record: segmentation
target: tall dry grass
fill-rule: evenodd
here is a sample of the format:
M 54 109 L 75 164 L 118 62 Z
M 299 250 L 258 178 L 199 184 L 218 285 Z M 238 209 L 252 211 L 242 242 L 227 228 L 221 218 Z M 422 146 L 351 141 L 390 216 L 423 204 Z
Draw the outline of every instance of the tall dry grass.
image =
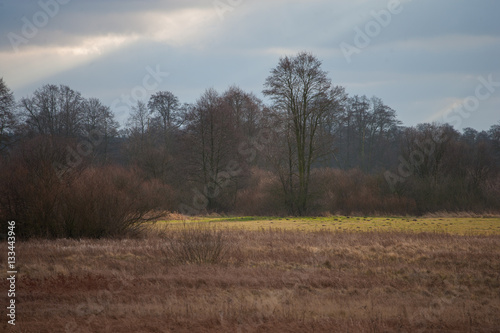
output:
M 115 240 L 33 240 L 18 244 L 18 328 L 23 332 L 245 332 L 283 331 L 324 332 L 348 331 L 365 332 L 493 332 L 500 327 L 500 236 L 456 236 L 440 234 L 300 232 L 273 229 L 254 232 L 223 229 L 224 237 L 235 246 L 225 262 L 207 265 L 180 263 L 170 264 L 164 255 L 166 243 L 172 238 L 168 231 L 162 234 L 153 233 L 143 238 Z M 5 290 L 7 281 L 3 279 L 0 287 Z M 6 328 L 5 320 L 0 326 Z M 0 264 L 5 264 L 3 255 Z

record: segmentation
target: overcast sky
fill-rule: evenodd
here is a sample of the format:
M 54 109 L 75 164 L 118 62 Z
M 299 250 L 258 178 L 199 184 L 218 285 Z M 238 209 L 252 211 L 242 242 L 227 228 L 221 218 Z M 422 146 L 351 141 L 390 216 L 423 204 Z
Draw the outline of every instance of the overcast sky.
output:
M 157 0 L 146 1 L 132 0 L 0 0 L 0 75 L 18 98 L 28 96 L 44 84 L 65 84 L 82 93 L 84 97 L 96 97 L 112 107 L 121 123 L 128 117 L 129 104 L 140 98 L 146 99 L 158 90 L 169 90 L 179 97 L 181 102 L 193 103 L 207 88 L 213 87 L 221 91 L 234 84 L 262 98 L 263 84 L 271 69 L 276 66 L 281 56 L 294 55 L 300 51 L 309 51 L 318 57 L 335 85 L 344 85 L 350 95 L 378 96 L 396 111 L 399 119 L 407 126 L 434 121 L 449 121 L 458 129 L 469 127 L 483 130 L 500 121 L 500 1 L 496 0 L 354 0 L 344 1 L 322 0 L 207 0 L 203 1 Z

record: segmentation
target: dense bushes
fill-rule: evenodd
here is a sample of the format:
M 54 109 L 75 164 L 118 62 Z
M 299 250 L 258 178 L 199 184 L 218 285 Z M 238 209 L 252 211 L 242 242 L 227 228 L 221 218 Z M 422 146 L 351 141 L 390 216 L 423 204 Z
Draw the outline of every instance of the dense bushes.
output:
M 88 237 L 96 238 L 121 234 L 139 225 L 153 209 L 173 209 L 167 205 L 172 196 L 171 188 L 156 181 L 142 181 L 135 172 L 114 166 L 80 168 L 76 167 L 67 171 L 63 176 L 58 176 L 54 162 L 64 162 L 64 149 L 68 147 L 49 139 L 38 138 L 25 144 L 8 160 L 3 160 L 1 165 L 2 173 L 0 177 L 0 217 L 3 223 L 9 220 L 15 220 L 17 235 L 24 237 L 69 237 L 73 238 Z
M 414 214 L 416 209 L 415 202 L 410 198 L 400 197 L 387 190 L 387 185 L 384 179 L 380 177 L 363 173 L 358 169 L 354 169 L 345 171 L 336 169 L 327 168 L 325 169 L 318 169 L 313 172 L 312 176 L 313 190 L 313 208 L 318 212 L 324 212 L 334 214 L 395 214 L 399 215 Z
M 358 169 L 346 171 L 332 168 L 314 169 L 311 181 L 311 195 L 309 201 L 309 214 L 395 214 L 400 215 L 415 214 L 417 210 L 415 201 L 411 198 L 401 197 L 391 192 L 382 177 L 365 174 Z M 252 175 L 245 189 L 239 191 L 235 207 L 235 213 L 246 215 L 286 215 L 286 209 L 283 191 L 278 180 L 272 173 L 255 168 L 251 171 Z
M 500 211 L 500 176 L 490 178 L 479 186 L 475 186 L 469 176 L 460 179 L 450 176 L 440 177 L 436 180 L 424 179 L 414 176 L 403 180 L 397 192 L 392 191 L 389 185 L 383 176 L 364 173 L 358 169 L 344 170 L 330 168 L 314 169 L 311 178 L 311 183 L 308 214 L 313 215 L 323 214 L 378 215 L 420 215 L 428 213 L 445 211 L 454 212 L 460 212 L 465 211 L 478 213 L 487 212 L 495 213 Z M 237 214 L 250 215 L 286 215 L 286 207 L 284 203 L 284 195 L 278 179 L 271 173 L 254 167 L 252 175 L 245 188 L 239 191 L 234 210 Z
M 105 167 L 85 170 L 82 174 L 75 178 L 72 183 L 63 189 L 64 199 L 61 203 L 60 214 L 65 227 L 64 234 L 68 237 L 98 237 L 111 235 L 122 234 L 131 228 L 138 226 L 140 222 L 146 219 L 146 215 L 153 209 L 161 207 L 163 202 L 171 196 L 169 188 L 154 181 L 143 182 L 133 172 L 115 167 Z
M 285 214 L 286 208 L 283 196 L 283 191 L 277 178 L 270 172 L 257 168 L 253 168 L 250 173 L 250 176 L 245 188 L 238 192 L 234 209 L 235 213 L 242 215 L 258 215 L 262 216 L 267 215 L 280 215 Z

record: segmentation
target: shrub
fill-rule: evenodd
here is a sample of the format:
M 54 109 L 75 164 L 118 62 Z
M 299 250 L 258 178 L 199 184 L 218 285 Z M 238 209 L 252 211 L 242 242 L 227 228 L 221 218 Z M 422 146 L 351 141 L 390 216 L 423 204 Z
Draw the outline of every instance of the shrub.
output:
M 40 137 L 20 145 L 14 155 L 1 161 L 0 186 L 0 216 L 2 225 L 8 220 L 16 220 L 16 234 L 22 236 L 42 236 L 61 233 L 60 216 L 58 216 L 58 209 L 64 186 L 58 178 L 52 164 L 63 161 L 64 147 L 62 142 L 44 137 Z
M 143 181 L 131 171 L 122 168 L 109 166 L 105 167 L 87 169 L 72 182 L 70 186 L 66 187 L 64 193 L 64 198 L 60 212 L 64 224 L 66 236 L 71 238 L 114 236 L 119 235 L 139 226 L 143 221 L 147 220 L 146 216 L 151 210 L 160 206 L 163 198 L 168 195 L 168 188 L 160 183 L 152 181 Z
M 209 225 L 195 224 L 185 224 L 182 229 L 170 232 L 170 238 L 164 249 L 164 253 L 168 262 L 172 264 L 182 264 L 186 263 L 201 264 L 217 264 L 223 262 L 228 258 L 231 249 L 230 242 L 225 231 Z
M 235 213 L 243 215 L 258 215 L 262 216 L 267 215 L 279 215 L 284 214 L 287 210 L 284 204 L 285 201 L 282 188 L 277 178 L 273 176 L 271 172 L 256 168 L 252 168 L 250 173 L 251 175 L 246 187 L 238 192 L 235 205 Z
M 373 175 L 365 174 L 358 169 L 345 170 L 326 168 L 324 169 L 316 169 L 312 174 L 311 182 L 312 194 L 312 205 L 314 210 L 318 212 L 328 212 L 334 214 L 340 213 L 345 214 L 401 214 L 403 215 L 415 213 L 415 201 L 410 198 L 400 197 L 383 189 L 388 186 L 383 178 Z
M 16 235 L 23 237 L 44 237 L 95 238 L 119 235 L 138 227 L 142 222 L 155 217 L 147 214 L 152 210 L 164 206 L 165 200 L 171 197 L 170 189 L 156 181 L 143 181 L 135 172 L 118 167 L 109 166 L 103 167 L 89 167 L 69 170 L 61 180 L 53 164 L 61 154 L 61 148 L 48 139 L 38 139 L 38 142 L 30 142 L 19 148 L 17 153 L 9 160 L 4 160 L 0 167 L 2 171 L 0 178 L 0 217 L 3 224 L 10 220 L 16 220 Z

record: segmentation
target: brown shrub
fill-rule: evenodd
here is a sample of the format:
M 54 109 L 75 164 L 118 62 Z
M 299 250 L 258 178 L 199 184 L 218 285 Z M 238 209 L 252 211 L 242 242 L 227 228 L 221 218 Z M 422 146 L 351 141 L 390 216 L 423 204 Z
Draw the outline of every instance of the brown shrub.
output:
M 164 197 L 169 197 L 169 188 L 156 181 L 143 182 L 133 172 L 117 167 L 88 168 L 72 182 L 70 186 L 65 187 L 64 194 L 65 199 L 62 203 L 61 210 L 61 216 L 64 222 L 66 236 L 74 238 L 85 237 L 98 237 L 118 235 L 138 226 L 141 221 L 147 220 L 146 214 L 161 205 Z
M 344 170 L 325 168 L 323 169 L 315 169 L 311 176 L 312 200 L 313 209 L 318 212 L 324 212 L 348 214 L 358 213 L 359 214 L 397 214 L 401 215 L 412 214 L 415 210 L 415 202 L 411 199 L 401 197 L 383 190 L 386 185 L 383 178 L 373 175 L 369 175 L 364 173 L 358 169 Z
M 500 213 L 500 173 L 495 176 L 497 177 L 492 177 L 484 182 L 482 189 L 484 193 L 484 197 L 487 198 L 489 205 L 495 213 Z
M 399 196 L 386 189 L 387 185 L 383 177 L 366 174 L 358 169 L 353 169 L 347 171 L 329 168 L 314 169 L 311 175 L 309 209 L 310 214 L 386 214 L 407 215 L 416 213 L 416 205 L 413 199 Z M 283 192 L 277 179 L 272 173 L 253 167 L 247 187 L 238 193 L 235 206 L 235 213 L 242 215 L 282 215 L 286 213 Z
M 284 199 L 279 182 L 271 172 L 256 168 L 252 168 L 250 173 L 251 175 L 246 188 L 238 192 L 235 205 L 235 213 L 243 215 L 278 215 L 286 213 L 286 208 L 284 205 Z
M 5 224 L 8 220 L 16 220 L 17 235 L 24 237 L 68 237 L 72 238 L 114 236 L 138 226 L 142 221 L 147 220 L 146 214 L 153 209 L 165 207 L 165 201 L 172 197 L 170 188 L 155 181 L 143 181 L 133 172 L 118 167 L 74 168 L 66 172 L 64 176 L 58 175 L 54 164 L 64 160 L 64 146 L 49 139 L 42 138 L 35 142 L 31 141 L 19 149 L 17 154 L 9 160 L 4 160 L 1 166 L 2 172 L 0 178 L 0 213 L 1 223 Z
M 22 144 L 11 158 L 2 160 L 0 178 L 0 216 L 2 225 L 7 220 L 16 220 L 17 232 L 25 236 L 29 234 L 42 236 L 46 234 L 58 234 L 61 230 L 57 213 L 58 204 L 62 196 L 63 185 L 57 176 L 52 163 L 61 163 L 64 159 L 64 142 L 44 137 L 40 137 Z
M 225 261 L 228 257 L 231 247 L 225 231 L 209 225 L 199 224 L 188 224 L 181 229 L 170 233 L 170 239 L 166 244 L 164 250 L 164 254 L 168 262 L 172 264 L 183 264 L 187 263 L 202 264 L 217 264 Z

